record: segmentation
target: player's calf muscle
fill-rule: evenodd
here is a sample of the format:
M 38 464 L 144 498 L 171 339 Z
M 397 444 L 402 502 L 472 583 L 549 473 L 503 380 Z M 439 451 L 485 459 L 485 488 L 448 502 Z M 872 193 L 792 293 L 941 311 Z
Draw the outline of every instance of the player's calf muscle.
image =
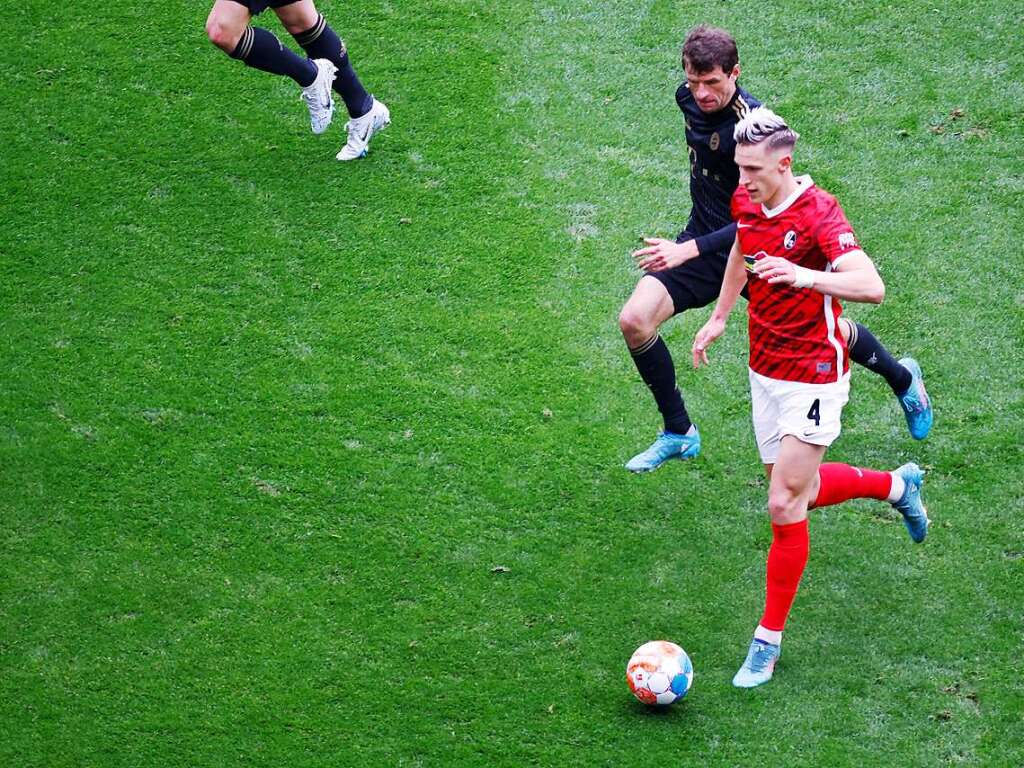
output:
M 287 31 L 294 36 L 310 29 L 318 23 L 319 14 L 312 1 L 306 0 L 275 9 L 276 14 Z

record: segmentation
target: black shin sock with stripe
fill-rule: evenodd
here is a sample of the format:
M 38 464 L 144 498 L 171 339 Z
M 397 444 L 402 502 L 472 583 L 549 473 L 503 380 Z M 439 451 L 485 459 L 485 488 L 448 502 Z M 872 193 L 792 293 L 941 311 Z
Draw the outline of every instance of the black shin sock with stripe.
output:
M 357 118 L 366 114 L 372 108 L 372 98 L 362 85 L 351 65 L 344 43 L 327 23 L 322 15 L 319 15 L 316 25 L 307 30 L 294 35 L 296 41 L 306 52 L 311 59 L 324 58 L 334 63 L 338 69 L 333 88 L 343 99 L 350 117 Z
M 691 423 L 680 392 L 676 385 L 675 370 L 670 352 L 658 333 L 639 347 L 630 350 L 635 364 L 642 378 L 651 391 L 664 420 L 665 430 L 673 433 L 684 434 L 690 429 Z
M 234 50 L 229 54 L 233 58 L 242 60 L 246 65 L 260 70 L 290 77 L 302 87 L 307 87 L 315 81 L 317 74 L 317 66 L 309 59 L 301 57 L 290 49 L 283 46 L 275 35 L 269 31 L 260 27 L 247 26 Z
M 908 390 L 912 382 L 912 376 L 909 370 L 899 363 L 866 327 L 860 324 L 847 321 L 851 331 L 849 342 L 849 352 L 852 360 L 885 378 L 895 394 L 900 395 Z

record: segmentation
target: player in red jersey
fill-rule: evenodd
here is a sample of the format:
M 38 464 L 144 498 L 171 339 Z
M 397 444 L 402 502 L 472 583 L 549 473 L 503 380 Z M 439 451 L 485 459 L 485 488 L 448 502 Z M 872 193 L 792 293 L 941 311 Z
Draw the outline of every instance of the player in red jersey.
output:
M 774 534 L 767 560 L 766 606 L 745 660 L 732 682 L 739 687 L 754 687 L 770 680 L 781 648 L 782 632 L 808 557 L 808 510 L 854 498 L 875 498 L 888 501 L 902 514 L 913 541 L 923 541 L 929 522 L 920 492 L 924 472 L 911 462 L 890 473 L 837 464 L 821 464 L 827 448 L 839 434 L 841 411 L 849 392 L 847 345 L 837 327 L 842 310 L 839 300 L 881 303 L 886 289 L 870 258 L 859 247 L 855 234 L 835 198 L 815 186 L 809 176 L 793 176 L 792 155 L 798 136 L 776 113 L 759 106 L 736 124 L 735 133 L 739 184 L 732 198 L 732 214 L 738 228 L 719 298 L 711 317 L 696 335 L 692 348 L 694 367 L 708 363 L 707 347 L 723 334 L 726 321 L 745 284 L 749 292 L 750 378 L 755 436 L 769 480 L 768 509 Z
M 625 468 L 636 473 L 653 471 L 671 459 L 691 459 L 700 454 L 702 438 L 684 402 L 671 352 L 658 329 L 672 317 L 712 303 L 718 297 L 736 230 L 729 206 L 740 175 L 734 160 L 735 144 L 733 135 L 736 123 L 761 102 L 739 85 L 740 68 L 736 41 L 728 31 L 700 24 L 688 33 L 681 53 L 686 79 L 676 92 L 676 102 L 682 113 L 690 165 L 691 208 L 687 224 L 673 242 L 660 238 L 645 238 L 647 245 L 632 254 L 643 274 L 619 315 L 619 326 L 639 375 L 651 392 L 664 423 L 653 444 L 627 461 Z M 911 436 L 919 441 L 927 436 L 933 423 L 933 412 L 918 362 L 909 356 L 898 361 L 867 327 L 844 318 L 841 327 L 848 344 L 851 360 L 883 377 L 892 389 L 904 413 Z

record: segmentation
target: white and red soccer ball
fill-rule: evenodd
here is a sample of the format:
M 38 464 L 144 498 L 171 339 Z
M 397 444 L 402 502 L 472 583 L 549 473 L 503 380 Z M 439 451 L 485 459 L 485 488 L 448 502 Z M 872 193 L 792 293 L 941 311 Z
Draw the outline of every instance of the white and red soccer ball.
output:
M 694 671 L 689 657 L 681 647 L 669 641 L 652 641 L 644 644 L 636 650 L 627 664 L 626 676 L 629 689 L 637 699 L 646 705 L 665 706 L 673 704 L 686 695 L 692 685 Z

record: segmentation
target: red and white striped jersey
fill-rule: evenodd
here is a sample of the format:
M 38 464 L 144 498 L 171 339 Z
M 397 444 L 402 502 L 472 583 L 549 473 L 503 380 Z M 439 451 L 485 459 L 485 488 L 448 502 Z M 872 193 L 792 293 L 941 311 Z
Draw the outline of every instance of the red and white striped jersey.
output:
M 816 187 L 809 176 L 800 176 L 794 193 L 773 210 L 752 202 L 744 186 L 737 187 L 732 200 L 732 215 L 737 224 L 737 238 L 748 269 L 750 368 L 763 376 L 780 380 L 813 383 L 837 382 L 848 371 L 847 348 L 838 327 L 842 309 L 839 300 L 811 289 L 797 289 L 790 285 L 771 285 L 750 271 L 756 259 L 774 255 L 811 270 L 832 271 L 844 257 L 861 252 L 851 226 L 838 202 L 828 193 Z

